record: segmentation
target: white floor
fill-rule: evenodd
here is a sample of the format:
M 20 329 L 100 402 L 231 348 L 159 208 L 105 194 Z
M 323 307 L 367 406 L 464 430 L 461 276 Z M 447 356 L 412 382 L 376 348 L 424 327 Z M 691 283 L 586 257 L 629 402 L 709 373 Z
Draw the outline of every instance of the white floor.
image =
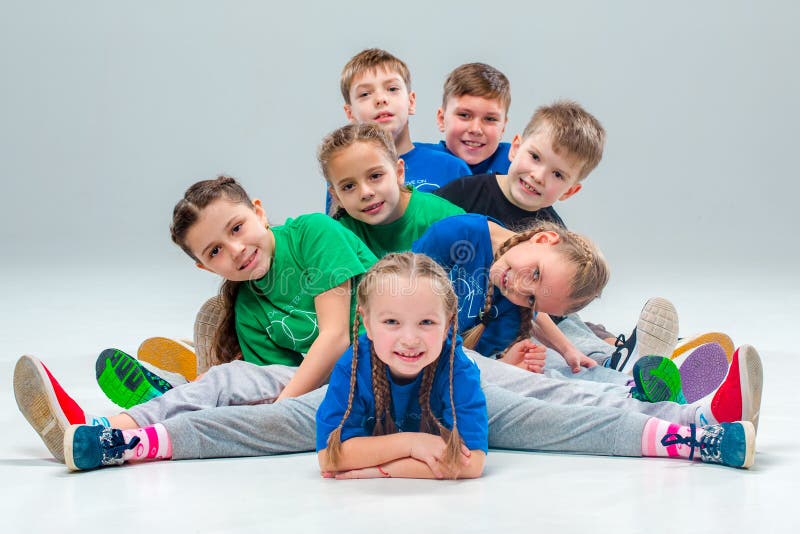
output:
M 799 351 L 793 343 L 787 328 L 797 326 L 797 287 L 775 280 L 739 293 L 724 288 L 739 287 L 736 280 L 703 279 L 703 286 L 684 287 L 662 278 L 657 290 L 635 280 L 609 288 L 602 303 L 593 304 L 583 316 L 603 321 L 614 329 L 629 329 L 645 297 L 661 293 L 675 302 L 681 314 L 683 334 L 716 328 L 728 332 L 737 344 L 748 342 L 758 347 L 765 365 L 765 384 L 756 465 L 747 471 L 673 460 L 599 457 L 521 452 L 491 451 L 483 479 L 454 482 L 387 480 L 340 482 L 320 479 L 313 453 L 261 458 L 164 462 L 72 474 L 54 460 L 17 410 L 11 386 L 13 366 L 20 353 L 34 353 L 45 361 L 67 390 L 91 412 L 115 413 L 94 382 L 94 360 L 100 350 L 110 345 L 134 352 L 139 341 L 150 335 L 190 335 L 194 310 L 216 287 L 212 278 L 182 272 L 185 276 L 171 277 L 169 286 L 156 283 L 156 276 L 121 272 L 114 278 L 101 279 L 71 272 L 44 289 L 35 273 L 15 273 L 4 292 L 0 365 L 0 423 L 4 429 L 0 451 L 0 532 L 141 532 L 144 527 L 177 532 L 278 531 L 317 531 L 388 532 L 447 530 L 451 532 L 519 531 L 560 532 L 799 532 L 800 524 L 795 508 L 800 469 L 797 423 L 798 401 L 794 387 Z

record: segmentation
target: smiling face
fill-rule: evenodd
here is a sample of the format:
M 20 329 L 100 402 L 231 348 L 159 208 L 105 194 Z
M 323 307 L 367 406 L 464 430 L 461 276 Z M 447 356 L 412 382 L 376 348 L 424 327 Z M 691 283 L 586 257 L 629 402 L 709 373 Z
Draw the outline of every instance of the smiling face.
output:
M 507 199 L 518 207 L 528 211 L 534 211 L 551 206 L 558 200 L 566 200 L 581 189 L 581 185 L 578 181 L 583 166 L 581 162 L 569 156 L 565 150 L 554 147 L 551 136 L 547 129 L 542 129 L 522 140 L 519 135 L 515 136 L 510 149 L 509 155 L 512 159 L 507 175 L 498 178 L 502 190 Z
M 563 316 L 570 307 L 571 284 L 576 272 L 576 267 L 565 260 L 564 256 L 555 245 L 561 240 L 556 232 L 546 231 L 535 234 L 532 238 L 509 249 L 491 265 L 489 275 L 491 282 L 513 303 L 520 306 L 533 307 L 534 311 Z
M 366 123 L 370 122 L 378 124 L 395 139 L 407 128 L 409 116 L 415 114 L 415 92 L 409 91 L 401 75 L 395 72 L 381 68 L 373 70 L 368 70 L 353 79 L 349 93 L 350 103 L 343 106 L 347 118 L 352 122 Z
M 231 281 L 247 281 L 262 278 L 269 270 L 274 250 L 274 238 L 272 232 L 268 229 L 266 216 L 259 200 L 253 200 L 253 207 L 221 198 L 211 202 L 201 212 L 195 224 L 187 231 L 185 242 L 187 247 L 199 261 L 198 267 L 215 273 Z
M 445 144 L 450 151 L 469 165 L 475 165 L 485 160 L 494 154 L 498 147 L 507 123 L 506 111 L 499 99 L 493 99 L 468 95 L 448 98 L 446 107 L 437 109 L 437 122 L 441 131 L 445 136 Z
M 391 161 L 384 150 L 375 143 L 358 141 L 338 151 L 331 157 L 327 166 L 326 177 L 329 183 L 329 191 L 334 199 L 344 208 L 351 217 L 370 225 L 379 225 L 394 222 L 402 216 L 408 203 L 409 195 L 401 192 L 404 181 L 404 165 L 402 160 Z
M 428 365 L 436 360 L 441 353 L 450 324 L 450 319 L 447 315 L 442 295 L 430 278 L 425 276 L 385 275 L 376 285 L 365 306 L 360 308 L 365 328 L 379 359 L 387 365 L 393 378 L 400 381 L 411 381 Z

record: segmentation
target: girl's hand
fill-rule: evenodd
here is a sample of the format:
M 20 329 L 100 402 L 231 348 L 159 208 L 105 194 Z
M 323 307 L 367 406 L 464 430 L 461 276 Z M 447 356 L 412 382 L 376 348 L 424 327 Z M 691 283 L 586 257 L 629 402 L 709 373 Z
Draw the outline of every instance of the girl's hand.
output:
M 366 467 L 368 468 L 357 469 L 335 473 L 333 473 L 328 477 L 323 473 L 324 478 L 335 478 L 336 480 L 353 479 L 387 478 L 378 467 Z
M 561 355 L 563 357 L 574 373 L 578 373 L 581 369 L 581 367 L 585 367 L 589 368 L 597 365 L 597 362 L 580 352 L 580 351 L 573 347 Z
M 501 361 L 535 373 L 542 373 L 545 367 L 546 349 L 544 346 L 536 344 L 529 340 L 523 340 L 516 343 L 506 352 Z
M 444 455 L 446 446 L 445 442 L 440 436 L 424 433 L 413 433 L 411 448 L 409 454 L 410 457 L 425 463 L 433 473 L 435 477 L 440 479 L 445 477 L 448 473 L 443 465 L 438 462 Z M 471 452 L 462 442 L 461 451 L 461 463 L 467 466 Z

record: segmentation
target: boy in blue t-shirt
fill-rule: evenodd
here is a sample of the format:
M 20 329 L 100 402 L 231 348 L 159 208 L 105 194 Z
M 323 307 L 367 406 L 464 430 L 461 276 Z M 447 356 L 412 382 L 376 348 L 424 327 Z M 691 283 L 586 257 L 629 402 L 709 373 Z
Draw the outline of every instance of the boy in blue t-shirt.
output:
M 412 143 L 409 130 L 409 116 L 415 113 L 415 93 L 410 90 L 411 82 L 410 72 L 405 63 L 391 54 L 381 49 L 366 49 L 351 58 L 341 72 L 340 87 L 344 102 L 344 113 L 351 123 L 376 123 L 392 135 L 398 155 L 405 163 L 405 185 L 411 185 L 421 192 L 432 192 L 455 178 L 471 174 L 469 167 L 461 160 L 453 155 L 426 148 L 419 148 Z M 325 206 L 330 211 L 330 195 Z
M 470 63 L 459 66 L 450 73 L 445 81 L 442 106 L 437 110 L 437 121 L 440 131 L 444 133 L 445 139 L 439 143 L 433 144 L 418 143 L 417 146 L 422 146 L 457 156 L 468 164 L 472 175 L 494 173 L 505 174 L 508 170 L 510 162 L 509 154 L 510 144 L 500 142 L 508 120 L 507 115 L 511 99 L 509 81 L 503 73 L 487 64 L 479 63 Z

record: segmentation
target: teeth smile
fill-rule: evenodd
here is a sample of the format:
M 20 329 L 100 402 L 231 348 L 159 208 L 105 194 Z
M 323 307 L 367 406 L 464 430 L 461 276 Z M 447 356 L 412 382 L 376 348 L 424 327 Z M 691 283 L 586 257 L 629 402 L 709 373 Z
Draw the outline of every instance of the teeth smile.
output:
M 524 180 L 520 178 L 520 182 L 526 190 L 536 194 L 540 194 L 535 190 L 537 189 L 534 188 Z
M 380 207 L 383 203 L 383 200 L 379 202 L 375 203 L 368 206 L 363 209 L 362 208 L 362 212 L 369 212 L 374 210 Z
M 485 144 L 473 141 L 462 141 L 462 143 L 468 146 L 475 148 L 479 148 L 483 146 Z

